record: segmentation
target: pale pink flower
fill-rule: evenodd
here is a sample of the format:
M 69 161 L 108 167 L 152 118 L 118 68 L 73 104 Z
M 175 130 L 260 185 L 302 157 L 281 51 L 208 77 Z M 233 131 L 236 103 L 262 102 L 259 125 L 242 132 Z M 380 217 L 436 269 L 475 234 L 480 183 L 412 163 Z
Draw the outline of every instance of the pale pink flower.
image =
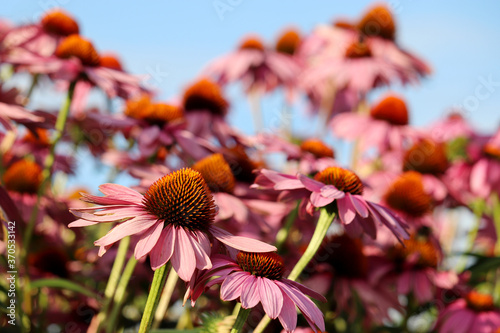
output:
M 216 284 L 221 284 L 221 299 L 226 301 L 239 300 L 245 309 L 253 308 L 261 303 L 267 315 L 273 319 L 278 318 L 286 331 L 291 332 L 295 330 L 297 323 L 297 316 L 296 307 L 298 307 L 312 328 L 316 332 L 326 330 L 322 313 L 306 295 L 313 297 L 326 303 L 326 298 L 316 292 L 296 282 L 283 278 L 285 267 L 283 259 L 275 253 L 259 253 L 239 252 L 235 259 L 220 255 L 213 255 L 213 269 L 201 274 L 195 281 L 191 281 L 184 300 L 191 298 L 193 305 L 203 291 Z M 217 277 L 211 281 L 211 277 Z
M 436 325 L 437 331 L 443 333 L 491 332 L 500 327 L 500 310 L 494 306 L 492 295 L 487 294 L 483 294 L 473 291 L 471 291 L 463 298 L 457 300 L 444 309 L 439 315 Z
M 472 166 L 470 176 L 470 186 L 472 193 L 484 199 L 488 199 L 492 193 L 499 193 L 500 185 L 500 130 L 498 130 L 482 147 L 481 155 L 477 161 Z
M 359 148 L 362 153 L 372 147 L 378 148 L 380 154 L 389 150 L 400 150 L 417 137 L 417 131 L 408 126 L 409 117 L 407 107 L 405 101 L 400 97 L 392 94 L 388 94 L 372 107 L 369 114 L 350 113 L 346 113 L 335 116 L 331 123 L 331 127 L 333 134 L 341 138 L 349 140 L 359 140 Z
M 464 117 L 458 112 L 452 112 L 444 118 L 439 120 L 428 127 L 426 131 L 430 137 L 434 140 L 438 142 L 448 142 L 454 140 L 458 138 L 470 138 L 476 135 L 474 130 Z
M 133 190 L 123 186 L 112 184 L 101 185 L 100 190 L 105 194 L 104 198 L 83 193 L 83 200 L 100 206 L 88 208 L 77 208 L 70 211 L 80 219 L 71 223 L 69 227 L 80 227 L 109 222 L 121 222 L 94 244 L 101 247 L 98 255 L 102 256 L 112 244 L 127 236 L 138 235 L 139 239 L 135 248 L 135 257 L 139 259 L 149 254 L 153 270 L 163 266 L 170 260 L 174 269 L 185 282 L 190 280 L 196 268 L 204 270 L 213 267 L 209 257 L 211 237 L 226 245 L 242 251 L 266 252 L 275 251 L 274 247 L 253 239 L 235 236 L 219 228 L 212 225 L 217 211 L 211 194 L 200 173 L 190 169 L 181 169 L 157 180 L 143 195 Z
M 222 86 L 240 80 L 247 92 L 256 91 L 263 93 L 269 92 L 280 86 L 284 86 L 289 87 L 293 85 L 300 68 L 297 62 L 288 54 L 271 50 L 265 47 L 259 39 L 254 37 L 249 37 L 241 43 L 239 49 L 227 55 L 214 60 L 205 70 L 205 75 L 215 78 Z
M 372 238 L 376 238 L 376 226 L 383 225 L 390 229 L 399 240 L 409 237 L 406 231 L 407 225 L 401 219 L 387 208 L 367 200 L 362 195 L 364 186 L 358 176 L 349 170 L 338 167 L 329 167 L 315 175 L 314 180 L 302 174 L 295 176 L 283 174 L 270 170 L 262 169 L 257 177 L 255 187 L 271 188 L 282 191 L 281 199 L 305 199 L 305 208 L 309 213 L 313 212 L 314 207 L 324 207 L 334 202 L 336 203 L 337 211 L 336 219 L 341 223 L 349 234 L 359 236 L 364 232 Z

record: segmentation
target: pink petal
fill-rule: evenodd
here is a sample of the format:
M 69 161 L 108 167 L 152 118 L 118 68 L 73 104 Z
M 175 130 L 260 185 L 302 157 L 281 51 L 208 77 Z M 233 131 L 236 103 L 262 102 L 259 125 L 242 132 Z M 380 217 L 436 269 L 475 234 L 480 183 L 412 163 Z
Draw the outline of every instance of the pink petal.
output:
M 210 249 L 207 254 L 206 250 L 201 245 L 198 240 L 196 236 L 196 239 L 194 236 L 190 235 L 188 231 L 186 231 L 186 233 L 190 242 L 196 258 L 196 268 L 203 270 L 212 268 L 212 264 L 211 261 L 209 257 Z
M 196 259 L 194 251 L 189 238 L 190 237 L 182 227 L 173 227 L 176 237 L 174 252 L 171 258 L 171 262 L 174 269 L 178 274 L 181 279 L 187 282 L 191 279 L 196 267 Z
M 99 186 L 99 190 L 105 195 L 114 197 L 121 200 L 129 201 L 133 203 L 138 203 L 142 202 L 143 196 L 139 193 L 127 187 L 117 184 L 107 183 Z
M 287 332 L 291 332 L 295 330 L 297 323 L 297 315 L 295 303 L 283 292 L 283 304 L 281 312 L 278 318 L 283 327 Z
M 318 181 L 312 179 L 304 175 L 298 173 L 297 177 L 306 189 L 313 192 L 319 192 L 322 190 L 321 189 L 326 185 Z
M 254 275 L 249 275 L 245 281 L 245 288 L 242 289 L 241 297 L 241 303 L 243 308 L 247 309 L 255 307 L 260 301 L 258 280 Z
M 150 253 L 151 266 L 153 270 L 155 270 L 164 265 L 170 260 L 174 251 L 176 236 L 176 234 L 173 226 L 166 226 L 163 230 L 156 244 L 153 248 Z
M 137 243 L 134 251 L 134 255 L 137 260 L 139 260 L 150 252 L 156 244 L 162 232 L 163 228 L 163 223 L 157 223 L 156 225 L 150 228 L 142 235 L 140 239 Z
M 350 201 L 349 196 L 346 197 L 348 198 L 345 198 L 337 200 L 337 204 L 339 216 L 341 221 L 345 224 L 347 224 L 351 223 L 354 219 L 356 215 L 356 211 L 353 205 L 351 199 Z
M 325 326 L 323 316 L 321 312 L 312 301 L 308 298 L 299 290 L 292 286 L 287 284 L 286 281 L 276 281 L 276 283 L 290 298 L 298 307 L 306 318 L 307 320 L 311 322 L 318 327 L 321 332 L 325 331 Z M 313 329 L 317 330 L 313 326 Z
M 80 219 L 79 219 L 72 222 L 67 226 L 71 228 L 74 227 L 83 227 L 97 224 L 100 222 L 96 222 Z
M 330 198 L 338 199 L 343 198 L 346 194 L 343 192 L 339 190 L 332 185 L 325 185 L 325 186 L 321 188 L 320 192 L 322 196 Z
M 116 226 L 112 229 L 104 236 L 93 243 L 97 246 L 105 246 L 110 245 L 123 238 L 131 235 L 140 233 L 154 225 L 157 221 L 153 220 L 149 217 L 137 217 L 122 223 Z
M 309 288 L 297 282 L 290 280 L 286 279 L 286 283 L 287 283 L 293 286 L 298 289 L 305 294 L 310 296 L 322 302 L 327 302 L 327 300 L 324 296 Z
M 209 230 L 213 236 L 221 242 L 228 246 L 242 251 L 259 253 L 264 252 L 270 252 L 277 251 L 276 247 L 262 242 L 257 240 L 245 237 L 235 236 L 224 230 L 214 226 L 210 226 Z
M 270 318 L 275 319 L 280 314 L 283 304 L 283 294 L 281 290 L 275 283 L 275 282 L 268 279 L 267 278 L 257 277 L 258 288 L 261 302 L 266 313 Z
M 312 205 L 315 207 L 323 207 L 333 202 L 335 199 L 327 197 L 321 196 L 323 195 L 319 192 L 312 192 L 310 196 L 310 200 Z
M 229 301 L 234 300 L 241 296 L 243 286 L 247 287 L 248 285 L 244 283 L 250 274 L 246 272 L 236 272 L 229 275 L 224 281 L 221 286 L 221 290 L 220 291 L 222 300 Z
M 361 217 L 366 218 L 368 217 L 369 213 L 369 211 L 366 205 L 365 201 L 361 196 L 348 194 L 347 196 L 349 197 L 351 201 L 353 206 Z

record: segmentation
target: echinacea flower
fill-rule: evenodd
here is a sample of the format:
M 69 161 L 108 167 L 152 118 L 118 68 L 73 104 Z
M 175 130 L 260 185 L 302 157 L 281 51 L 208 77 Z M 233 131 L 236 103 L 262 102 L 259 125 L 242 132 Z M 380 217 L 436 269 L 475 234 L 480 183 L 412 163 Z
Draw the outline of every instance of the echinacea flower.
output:
M 328 167 L 315 175 L 313 179 L 301 174 L 294 176 L 283 174 L 270 170 L 262 169 L 256 180 L 256 187 L 272 188 L 276 190 L 287 191 L 282 193 L 282 198 L 298 199 L 307 198 L 306 206 L 307 212 L 312 213 L 314 207 L 324 207 L 333 203 L 336 204 L 337 218 L 349 234 L 358 236 L 365 232 L 372 238 L 376 238 L 376 226 L 382 224 L 391 230 L 398 239 L 407 238 L 406 223 L 404 222 L 387 208 L 367 200 L 362 197 L 364 186 L 359 177 L 352 171 L 338 167 Z
M 438 240 L 433 238 L 432 235 L 426 235 L 430 229 L 423 227 L 415 233 L 411 235 L 410 239 L 404 240 L 403 245 L 397 244 L 388 250 L 388 257 L 393 261 L 389 266 L 385 266 L 379 269 L 387 272 L 381 279 L 382 282 L 389 280 L 394 276 L 397 290 L 399 294 L 407 295 L 411 292 L 420 305 L 431 300 L 436 296 L 436 288 L 452 289 L 458 281 L 458 277 L 454 272 L 437 270 L 442 260 L 442 254 Z
M 478 332 L 491 332 L 500 327 L 500 310 L 494 306 L 492 295 L 471 291 L 463 298 L 457 300 L 444 309 L 439 315 L 436 325 L 438 333 L 455 333 Z
M 185 168 L 171 173 L 159 179 L 151 185 L 144 195 L 126 187 L 114 184 L 105 184 L 100 186 L 100 190 L 104 193 L 104 197 L 82 194 L 82 200 L 100 205 L 96 207 L 71 209 L 72 213 L 81 219 L 71 223 L 69 227 L 80 227 L 109 222 L 121 222 L 94 244 L 101 247 L 98 255 L 102 256 L 111 245 L 126 236 L 135 235 L 140 237 L 135 248 L 135 257 L 139 259 L 149 254 L 153 271 L 162 266 L 170 260 L 174 269 L 185 282 L 190 280 L 196 268 L 207 269 L 213 267 L 210 258 L 210 237 L 214 238 L 226 245 L 239 250 L 259 252 L 274 251 L 274 247 L 253 239 L 235 236 L 219 228 L 212 225 L 217 211 L 208 187 L 200 174 L 194 170 Z
M 480 158 L 472 165 L 470 177 L 470 185 L 472 192 L 483 199 L 487 199 L 493 193 L 500 194 L 500 129 L 483 145 Z
M 113 97 L 118 96 L 126 98 L 142 92 L 141 82 L 142 78 L 114 69 L 108 67 L 102 66 L 99 54 L 95 48 L 92 42 L 77 34 L 71 34 L 60 41 L 53 54 L 46 56 L 28 53 L 23 53 L 19 55 L 10 55 L 6 57 L 5 62 L 18 67 L 31 73 L 48 75 L 52 78 L 68 83 L 76 80 L 80 81 L 80 87 L 76 86 L 76 90 L 83 89 L 87 89 L 90 85 L 94 85 L 102 89 L 108 96 Z
M 210 77 L 214 77 L 216 81 L 223 85 L 237 81 L 241 81 L 247 92 L 252 92 L 257 91 L 261 93 L 269 92 L 280 86 L 290 87 L 296 78 L 300 68 L 295 60 L 287 52 L 275 51 L 267 48 L 258 37 L 251 36 L 243 40 L 237 50 L 227 55 L 214 60 L 205 70 L 205 74 Z M 287 46 L 287 50 L 291 51 L 291 47 Z
M 326 298 L 316 292 L 296 282 L 283 278 L 285 267 L 283 259 L 277 253 L 261 253 L 239 252 L 235 259 L 220 255 L 214 255 L 212 269 L 203 273 L 194 282 L 190 283 L 184 300 L 191 298 L 193 304 L 203 291 L 216 284 L 221 284 L 221 299 L 226 301 L 239 300 L 243 308 L 248 309 L 253 308 L 261 303 L 266 314 L 273 319 L 278 318 L 287 332 L 292 332 L 297 326 L 297 316 L 296 307 L 298 307 L 312 328 L 316 332 L 325 330 L 323 315 L 317 307 L 306 295 L 310 296 L 326 303 Z M 218 277 L 210 281 L 211 277 Z
M 396 178 L 387 188 L 383 196 L 383 201 L 386 206 L 404 216 L 407 221 L 414 223 L 411 224 L 421 224 L 426 216 L 431 213 L 434 203 L 432 197 L 425 189 L 422 176 L 421 174 L 415 171 L 407 171 Z
M 351 321 L 355 319 L 357 306 L 362 306 L 366 311 L 365 323 L 375 322 L 379 323 L 388 316 L 389 308 L 399 308 L 396 292 L 376 281 L 376 276 L 381 260 L 380 256 L 366 247 L 361 238 L 352 238 L 345 234 L 327 236 L 303 276 L 305 285 L 310 287 L 314 286 L 319 292 L 325 294 L 328 299 L 334 299 L 336 304 L 336 311 L 347 314 L 347 318 Z
M 363 152 L 372 147 L 377 147 L 380 153 L 390 150 L 401 150 L 407 142 L 416 137 L 416 132 L 412 128 L 408 126 L 409 115 L 405 101 L 399 96 L 390 94 L 381 99 L 379 102 L 372 107 L 369 114 L 349 113 L 345 113 L 335 116 L 331 123 L 331 127 L 334 134 L 341 138 L 351 140 L 359 140 L 359 148 Z
M 25 52 L 47 57 L 52 55 L 61 40 L 70 35 L 74 34 L 78 34 L 80 30 L 77 21 L 68 13 L 60 9 L 56 9 L 46 13 L 41 19 L 39 23 L 35 24 L 22 25 L 9 30 L 6 34 L 3 43 L 4 52 L 15 55 Z

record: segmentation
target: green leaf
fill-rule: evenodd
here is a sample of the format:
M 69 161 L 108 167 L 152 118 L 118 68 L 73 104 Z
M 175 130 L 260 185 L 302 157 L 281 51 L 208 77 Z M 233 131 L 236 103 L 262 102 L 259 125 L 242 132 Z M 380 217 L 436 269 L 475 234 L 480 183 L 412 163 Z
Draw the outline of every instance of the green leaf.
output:
M 500 257 L 490 257 L 479 255 L 472 255 L 477 258 L 477 261 L 471 266 L 467 269 L 474 273 L 483 273 L 496 269 L 500 267 Z M 471 255 L 473 254 L 469 254 L 467 255 Z
M 47 279 L 42 279 L 36 280 L 31 282 L 31 287 L 34 288 L 43 288 L 41 287 L 56 288 L 70 290 L 81 294 L 95 299 L 100 301 L 101 296 L 95 292 L 84 287 L 78 284 L 68 280 L 60 278 L 49 278 Z

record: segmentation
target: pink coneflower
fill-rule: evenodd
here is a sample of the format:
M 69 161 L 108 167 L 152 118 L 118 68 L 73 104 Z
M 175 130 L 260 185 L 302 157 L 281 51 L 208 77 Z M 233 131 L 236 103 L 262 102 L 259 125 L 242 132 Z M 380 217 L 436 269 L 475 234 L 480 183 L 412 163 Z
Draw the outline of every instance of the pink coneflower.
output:
M 135 257 L 139 259 L 149 254 L 153 270 L 165 265 L 170 259 L 173 267 L 183 280 L 189 281 L 196 268 L 207 269 L 213 267 L 210 258 L 210 236 L 227 245 L 239 250 L 259 252 L 274 251 L 274 247 L 252 239 L 234 236 L 223 230 L 212 225 L 217 211 L 208 187 L 200 174 L 192 169 L 181 169 L 157 180 L 143 195 L 133 190 L 123 186 L 112 184 L 101 185 L 100 189 L 106 196 L 100 197 L 84 194 L 82 200 L 100 205 L 96 207 L 72 209 L 72 213 L 80 219 L 70 224 L 69 227 L 79 227 L 108 222 L 121 222 L 106 235 L 95 242 L 100 248 L 99 254 L 101 257 L 112 244 L 127 236 L 136 235 L 140 238 L 135 248 Z
M 254 91 L 261 93 L 269 92 L 282 85 L 288 87 L 292 85 L 299 71 L 299 67 L 296 61 L 288 52 L 291 52 L 295 41 L 282 41 L 281 45 L 278 44 L 278 52 L 265 47 L 258 37 L 249 37 L 240 44 L 239 49 L 227 55 L 217 59 L 209 65 L 205 71 L 206 76 L 214 77 L 216 81 L 223 85 L 237 81 L 241 81 L 247 92 Z
M 196 136 L 201 138 L 208 139 L 216 138 L 223 147 L 229 144 L 240 141 L 237 132 L 226 123 L 225 118 L 228 112 L 229 104 L 223 94 L 221 87 L 216 83 L 206 78 L 201 78 L 186 88 L 183 94 L 182 101 L 182 106 L 185 112 L 185 116 L 187 124 L 187 130 Z
M 392 290 L 376 281 L 376 272 L 378 272 L 379 262 L 384 259 L 377 255 L 369 254 L 361 239 L 350 237 L 346 234 L 327 236 L 306 272 L 310 272 L 303 282 L 308 286 L 314 286 L 319 291 L 335 302 L 336 313 L 346 313 L 351 322 L 355 319 L 358 304 L 362 306 L 366 311 L 364 323 L 380 322 L 387 317 L 389 308 L 399 308 L 396 295 Z
M 407 142 L 416 137 L 416 132 L 408 124 L 409 117 L 407 107 L 405 102 L 401 97 L 394 95 L 388 95 L 382 99 L 372 107 L 368 115 L 356 113 L 346 113 L 338 115 L 332 120 L 331 125 L 332 130 L 335 135 L 341 138 L 351 140 L 359 139 L 359 147 L 361 151 L 365 151 L 371 147 L 376 147 L 380 152 L 384 152 L 388 150 L 401 150 Z
M 195 283 L 191 283 L 186 294 L 186 299 L 191 297 L 193 305 L 204 289 L 219 283 L 221 284 L 221 299 L 225 301 L 239 300 L 245 309 L 253 308 L 261 303 L 267 315 L 273 319 L 278 318 L 286 331 L 291 333 L 296 328 L 297 322 L 296 306 L 298 307 L 315 332 L 326 330 L 322 313 L 306 295 L 311 296 L 326 303 L 326 298 L 316 292 L 296 282 L 283 278 L 285 267 L 283 259 L 275 253 L 259 253 L 239 252 L 235 259 L 219 255 L 214 256 L 212 269 L 200 276 Z M 217 277 L 216 279 L 208 281 L 211 277 Z
M 294 176 L 283 174 L 270 170 L 262 169 L 256 180 L 256 186 L 278 190 L 284 190 L 282 198 L 298 199 L 307 198 L 306 210 L 311 213 L 315 207 L 324 207 L 336 202 L 337 218 L 349 234 L 358 236 L 365 232 L 372 238 L 376 238 L 376 225 L 384 225 L 391 230 L 398 239 L 407 238 L 406 223 L 388 209 L 375 203 L 368 201 L 362 197 L 364 187 L 359 177 L 352 171 L 338 167 L 329 167 L 315 175 L 313 180 L 301 174 Z
M 411 292 L 419 304 L 431 301 L 435 296 L 436 292 L 436 288 L 452 289 L 454 285 L 458 282 L 458 277 L 454 272 L 442 271 L 438 271 L 438 266 L 442 260 L 442 254 L 437 239 L 432 239 L 432 235 L 425 235 L 429 232 L 427 228 L 421 228 L 408 239 L 403 241 L 404 245 L 398 244 L 388 250 L 388 255 L 392 262 L 388 272 L 389 276 L 382 277 L 382 280 L 387 279 L 392 280 L 391 274 L 395 277 L 396 286 L 399 294 L 407 295 Z M 380 270 L 387 271 L 387 265 Z
M 492 295 L 484 294 L 474 291 L 470 291 L 465 297 L 454 302 L 444 309 L 439 315 L 436 325 L 439 333 L 476 332 L 491 332 L 500 327 L 500 310 L 494 306 Z
M 397 212 L 413 225 L 425 224 L 426 219 L 432 211 L 434 204 L 433 198 L 425 189 L 422 175 L 415 171 L 407 171 L 396 178 L 386 189 L 382 199 L 384 205 Z
M 448 142 L 454 140 L 458 138 L 470 138 L 475 136 L 475 132 L 471 126 L 467 121 L 460 113 L 456 112 L 452 112 L 444 118 L 437 121 L 428 127 L 426 131 L 430 137 L 434 140 L 438 142 Z
M 59 42 L 64 38 L 72 34 L 78 34 L 80 29 L 78 24 L 74 18 L 68 13 L 60 9 L 56 9 L 49 12 L 43 16 L 39 23 L 19 26 L 14 28 L 7 32 L 3 41 L 3 45 L 4 51 L 12 54 L 19 55 L 19 53 L 27 52 L 36 54 L 47 57 L 53 54 L 56 49 Z
M 445 144 L 426 138 L 425 138 L 418 141 L 406 151 L 403 157 L 403 171 L 418 171 L 422 176 L 422 178 L 426 191 L 431 194 L 436 201 L 442 201 L 448 194 L 447 188 L 441 179 L 449 167 L 449 162 L 447 157 Z
M 102 89 L 108 96 L 112 97 L 119 96 L 125 98 L 141 93 L 143 89 L 140 84 L 142 78 L 114 69 L 102 66 L 100 56 L 91 42 L 77 34 L 71 34 L 60 41 L 54 52 L 49 56 L 44 56 L 32 53 L 23 53 L 19 55 L 8 55 L 4 61 L 32 73 L 46 74 L 53 78 L 68 82 L 80 80 L 83 85 L 90 83 Z M 77 85 L 76 89 L 85 89 Z
M 472 165 L 470 177 L 470 188 L 474 194 L 484 199 L 488 199 L 493 192 L 499 193 L 500 185 L 500 130 L 498 130 L 496 134 L 492 137 L 482 146 L 480 158 Z

